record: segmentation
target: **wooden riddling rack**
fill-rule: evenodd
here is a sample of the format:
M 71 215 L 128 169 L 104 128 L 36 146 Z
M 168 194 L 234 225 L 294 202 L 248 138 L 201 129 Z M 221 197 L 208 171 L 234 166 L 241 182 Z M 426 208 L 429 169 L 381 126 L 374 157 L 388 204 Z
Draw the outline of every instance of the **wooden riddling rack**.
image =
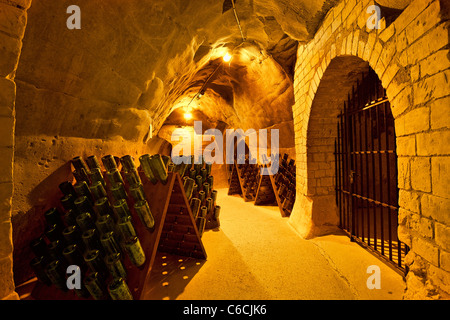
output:
M 133 224 L 146 257 L 145 262 L 141 267 L 135 267 L 125 252 L 122 256 L 122 261 L 127 273 L 126 282 L 135 300 L 139 300 L 143 291 L 144 284 L 148 282 L 157 252 L 162 252 L 175 255 L 184 256 L 205 260 L 207 256 L 201 240 L 201 236 L 199 232 L 186 195 L 180 174 L 176 172 L 168 172 L 168 178 L 166 184 L 159 182 L 153 184 L 145 175 L 138 166 L 138 173 L 142 182 L 144 193 L 155 222 L 154 228 L 151 233 L 141 222 L 134 208 L 134 200 L 130 195 L 126 200 L 130 210 Z M 57 288 L 53 285 L 48 286 L 38 280 L 30 296 L 37 300 L 73 300 L 94 299 L 90 297 L 81 297 L 72 290 L 64 291 Z M 57 207 L 63 212 L 59 199 L 50 200 L 49 207 Z M 112 204 L 113 198 L 110 190 L 111 185 L 104 174 L 107 187 L 108 199 Z M 130 185 L 123 178 L 127 193 Z M 116 162 L 120 164 L 117 157 Z
M 288 155 L 284 154 L 279 163 L 279 171 L 274 175 L 261 175 L 261 168 L 267 168 L 267 165 L 259 164 L 250 164 L 248 160 L 248 156 L 246 156 L 244 164 L 239 164 L 235 161 L 233 165 L 229 165 L 227 169 L 229 189 L 228 190 L 228 195 L 238 194 L 247 202 L 253 201 L 255 205 L 277 205 L 283 218 L 290 216 L 295 199 L 295 178 L 296 168 L 294 159 L 289 159 Z

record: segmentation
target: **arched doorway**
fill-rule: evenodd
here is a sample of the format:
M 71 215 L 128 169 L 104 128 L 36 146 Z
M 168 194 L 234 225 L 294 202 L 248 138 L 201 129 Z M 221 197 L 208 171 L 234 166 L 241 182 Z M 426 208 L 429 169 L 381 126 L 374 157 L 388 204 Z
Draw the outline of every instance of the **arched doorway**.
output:
M 339 215 L 339 227 L 347 233 L 350 238 L 400 271 L 405 272 L 404 258 L 409 249 L 406 245 L 399 240 L 397 235 L 398 221 L 398 198 L 396 140 L 394 120 L 386 92 L 374 70 L 370 68 L 361 78 L 356 81 L 343 104 L 343 108 L 338 116 L 337 131 L 337 137 L 335 141 L 335 169 L 336 203 Z

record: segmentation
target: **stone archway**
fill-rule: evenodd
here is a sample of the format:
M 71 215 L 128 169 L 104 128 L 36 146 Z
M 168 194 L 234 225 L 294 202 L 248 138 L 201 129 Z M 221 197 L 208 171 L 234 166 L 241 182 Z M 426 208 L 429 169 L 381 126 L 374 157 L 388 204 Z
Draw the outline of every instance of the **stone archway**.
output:
M 314 107 L 320 97 L 320 91 L 328 69 L 333 67 L 334 58 L 354 57 L 367 63 L 379 77 L 391 103 L 397 137 L 399 204 L 399 238 L 411 248 L 407 258 L 410 269 L 407 279 L 408 290 L 404 297 L 424 297 L 438 293 L 444 296 L 449 295 L 450 267 L 447 262 L 450 252 L 448 241 L 450 219 L 438 213 L 449 208 L 450 191 L 444 189 L 449 180 L 443 176 L 443 170 L 450 167 L 450 150 L 442 144 L 449 144 L 450 132 L 442 120 L 442 111 L 448 103 L 448 88 L 450 76 L 448 50 L 444 49 L 449 44 L 448 21 L 449 10 L 442 1 L 416 1 L 411 2 L 405 9 L 390 25 L 386 26 L 386 19 L 381 19 L 381 29 L 367 30 L 366 23 L 369 15 L 366 10 L 369 5 L 374 5 L 374 1 L 342 1 L 329 11 L 313 40 L 307 44 L 299 46 L 294 83 L 295 103 L 293 108 L 297 159 L 297 199 L 289 222 L 302 237 L 309 238 L 319 235 L 324 230 L 316 226 L 316 209 L 320 219 L 321 201 L 316 191 L 312 195 L 311 164 L 315 163 L 311 142 L 310 121 L 316 121 Z M 333 218 L 330 222 L 326 220 L 318 223 L 333 225 Z

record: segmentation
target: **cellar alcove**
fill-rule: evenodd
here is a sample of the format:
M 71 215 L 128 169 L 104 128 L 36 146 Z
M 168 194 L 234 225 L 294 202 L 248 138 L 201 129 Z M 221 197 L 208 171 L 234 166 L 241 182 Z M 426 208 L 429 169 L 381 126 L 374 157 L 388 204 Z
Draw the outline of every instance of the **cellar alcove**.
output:
M 28 261 L 32 257 L 29 244 L 44 229 L 43 211 L 58 191 L 57 183 L 73 179 L 71 160 L 77 156 L 131 155 L 137 162 L 142 154 L 170 155 L 177 146 L 170 138 L 177 129 L 193 130 L 194 121 L 202 121 L 202 135 L 207 129 L 255 131 L 258 138 L 263 130 L 278 130 L 282 174 L 260 183 L 259 166 L 248 170 L 235 164 L 213 166 L 216 187 L 220 189 L 220 199 L 230 206 L 220 227 L 204 233 L 213 253 L 205 264 L 193 265 L 187 281 L 170 294 L 156 293 L 157 298 L 200 297 L 194 288 L 206 273 L 217 267 L 214 254 L 230 252 L 229 262 L 234 262 L 247 277 L 220 278 L 224 284 L 239 283 L 238 290 L 225 286 L 232 297 L 279 298 L 281 282 L 288 287 L 282 298 L 394 297 L 386 290 L 368 292 L 360 278 L 366 262 L 347 265 L 344 261 L 367 261 L 379 263 L 336 236 L 339 226 L 358 242 L 351 225 L 342 225 L 338 193 L 352 194 L 339 183 L 366 164 L 348 172 L 337 165 L 336 157 L 344 156 L 339 143 L 338 118 L 355 84 L 373 71 L 388 97 L 390 107 L 374 108 L 388 124 L 397 147 L 379 150 L 351 149 L 351 156 L 382 154 L 397 164 L 397 174 L 382 173 L 397 178 L 398 202 L 394 205 L 356 192 L 352 203 L 367 211 L 366 201 L 398 212 L 393 237 L 398 236 L 407 254 L 401 259 L 404 279 L 392 277 L 395 298 L 448 298 L 449 271 L 448 220 L 448 112 L 448 28 L 449 6 L 442 0 L 366 1 L 342 0 L 292 1 L 255 0 L 191 1 L 80 1 L 81 29 L 68 29 L 68 2 L 62 1 L 0 0 L 0 61 L 0 106 L 2 162 L 0 177 L 2 231 L 0 241 L 0 298 L 19 298 L 15 290 L 34 277 Z M 287 284 L 283 275 L 263 273 L 263 254 L 270 258 L 269 266 L 274 270 L 279 261 L 275 254 L 287 250 L 284 266 L 294 282 Z M 344 277 L 358 291 L 358 295 L 341 282 Z M 374 231 L 371 227 L 355 227 L 360 232 Z M 303 292 L 295 284 L 305 283 L 308 289 Z M 209 134 L 202 143 L 202 150 L 209 145 Z M 224 297 L 222 292 L 211 292 L 210 297 Z M 231 179 L 237 193 L 229 194 Z M 367 128 L 358 120 L 352 124 L 359 128 Z M 260 184 L 265 191 L 256 200 Z M 264 229 L 265 224 L 273 227 L 273 234 Z M 331 274 L 329 288 L 325 283 L 327 274 Z M 239 190 L 251 194 L 248 198 L 239 194 Z M 330 260 L 335 270 L 326 269 Z M 365 141 L 356 135 L 357 143 Z

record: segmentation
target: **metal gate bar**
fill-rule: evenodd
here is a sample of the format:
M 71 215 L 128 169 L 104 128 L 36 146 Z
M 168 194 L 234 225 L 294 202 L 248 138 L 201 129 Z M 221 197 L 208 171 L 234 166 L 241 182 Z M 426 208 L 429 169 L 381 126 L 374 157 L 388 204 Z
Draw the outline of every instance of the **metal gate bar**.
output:
M 352 240 L 376 254 L 401 273 L 405 275 L 404 258 L 409 248 L 397 238 L 398 216 L 397 159 L 396 153 L 394 121 L 385 91 L 380 81 L 374 71 L 370 70 L 361 80 L 356 82 L 344 103 L 343 111 L 338 115 L 337 132 L 337 138 L 335 142 L 336 198 L 336 204 L 339 208 L 340 228 L 346 232 Z

